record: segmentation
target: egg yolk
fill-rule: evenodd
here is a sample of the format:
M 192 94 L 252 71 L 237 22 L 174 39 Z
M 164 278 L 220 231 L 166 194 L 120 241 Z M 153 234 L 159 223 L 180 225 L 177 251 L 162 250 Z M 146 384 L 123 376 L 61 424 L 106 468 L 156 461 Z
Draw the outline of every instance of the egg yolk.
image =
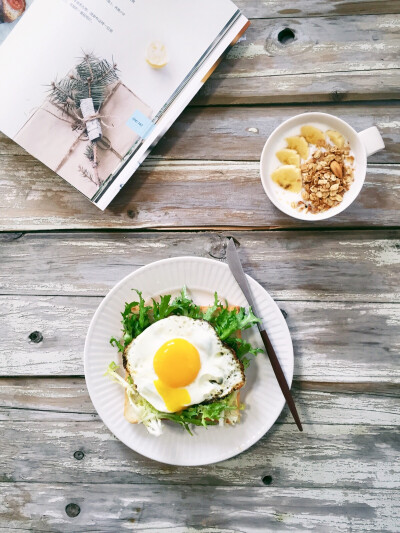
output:
M 174 412 L 181 410 L 184 406 L 189 405 L 191 400 L 188 391 L 183 388 L 193 382 L 199 372 L 201 364 L 198 350 L 189 342 L 184 339 L 177 338 L 166 342 L 159 348 L 154 357 L 153 362 L 154 371 L 159 379 L 154 382 L 155 387 L 162 398 L 168 410 Z
M 162 398 L 169 412 L 174 412 L 181 411 L 184 407 L 190 404 L 191 400 L 190 396 L 187 390 L 183 388 L 173 388 L 166 386 L 161 380 L 153 381 L 157 391 Z
M 200 369 L 200 358 L 198 350 L 191 343 L 184 339 L 177 338 L 166 342 L 159 348 L 154 357 L 153 362 L 153 366 L 156 374 L 161 381 L 166 385 L 173 388 L 183 387 L 188 385 L 194 381 Z

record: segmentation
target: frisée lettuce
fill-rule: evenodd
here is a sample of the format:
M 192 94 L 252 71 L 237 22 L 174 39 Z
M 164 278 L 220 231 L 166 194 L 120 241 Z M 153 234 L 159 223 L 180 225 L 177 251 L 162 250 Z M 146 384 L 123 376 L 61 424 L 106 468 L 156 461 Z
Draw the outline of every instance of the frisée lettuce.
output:
M 171 413 L 161 412 L 156 409 L 136 391 L 132 378 L 129 375 L 125 381 L 118 371 L 119 367 L 115 362 L 111 362 L 105 374 L 109 376 L 114 381 L 120 384 L 125 388 L 128 399 L 139 421 L 145 426 L 149 433 L 155 436 L 159 436 L 162 432 L 162 420 L 168 419 L 178 423 L 192 435 L 190 424 L 201 426 L 215 425 L 217 422 L 235 424 L 238 418 L 237 409 L 236 391 L 224 398 L 213 402 L 209 404 L 200 404 L 192 406 L 177 413 Z

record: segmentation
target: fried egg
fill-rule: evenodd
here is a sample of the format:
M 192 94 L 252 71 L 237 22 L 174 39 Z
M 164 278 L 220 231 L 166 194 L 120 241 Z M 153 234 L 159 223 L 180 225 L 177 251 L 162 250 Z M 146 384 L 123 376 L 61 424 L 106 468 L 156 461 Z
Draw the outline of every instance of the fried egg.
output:
M 244 377 L 243 366 L 234 352 L 221 341 L 213 328 L 208 322 L 183 316 L 170 316 L 151 325 L 128 346 L 125 353 L 128 370 L 140 395 L 161 412 L 177 412 L 189 406 L 223 397 L 244 385 Z

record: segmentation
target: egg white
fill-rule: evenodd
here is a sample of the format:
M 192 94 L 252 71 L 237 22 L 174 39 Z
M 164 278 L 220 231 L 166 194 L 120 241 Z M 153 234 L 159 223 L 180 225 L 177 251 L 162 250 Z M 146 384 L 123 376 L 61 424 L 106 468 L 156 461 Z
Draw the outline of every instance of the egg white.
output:
M 165 343 L 175 338 L 181 338 L 191 343 L 199 351 L 201 366 L 200 370 L 194 381 L 183 388 L 187 390 L 191 400 L 188 406 L 223 397 L 242 385 L 244 381 L 243 367 L 234 354 L 218 337 L 214 329 L 208 322 L 183 316 L 170 316 L 151 325 L 130 344 L 125 353 L 127 361 L 127 368 L 139 393 L 158 410 L 162 412 L 170 412 L 155 387 L 154 382 L 159 379 L 153 368 L 153 359 L 158 349 Z

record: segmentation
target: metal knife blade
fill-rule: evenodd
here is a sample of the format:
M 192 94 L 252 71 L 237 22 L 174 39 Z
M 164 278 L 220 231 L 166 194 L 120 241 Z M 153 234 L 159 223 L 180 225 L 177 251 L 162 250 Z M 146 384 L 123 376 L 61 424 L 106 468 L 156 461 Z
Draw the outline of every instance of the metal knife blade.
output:
M 292 396 L 285 376 L 267 332 L 261 321 L 258 325 L 259 331 L 272 367 L 282 392 L 299 430 L 303 431 L 302 425 Z M 233 239 L 229 239 L 227 247 L 226 254 L 228 265 L 235 279 L 256 316 L 260 317 L 245 274 L 242 267 Z
M 229 239 L 228 244 L 226 250 L 226 256 L 228 265 L 233 275 L 244 295 L 248 303 L 252 309 L 254 314 L 258 317 L 260 316 L 257 307 L 250 289 L 246 275 L 243 270 L 243 268 L 234 243 L 234 239 Z M 260 332 L 265 329 L 262 322 L 258 324 L 258 328 Z

